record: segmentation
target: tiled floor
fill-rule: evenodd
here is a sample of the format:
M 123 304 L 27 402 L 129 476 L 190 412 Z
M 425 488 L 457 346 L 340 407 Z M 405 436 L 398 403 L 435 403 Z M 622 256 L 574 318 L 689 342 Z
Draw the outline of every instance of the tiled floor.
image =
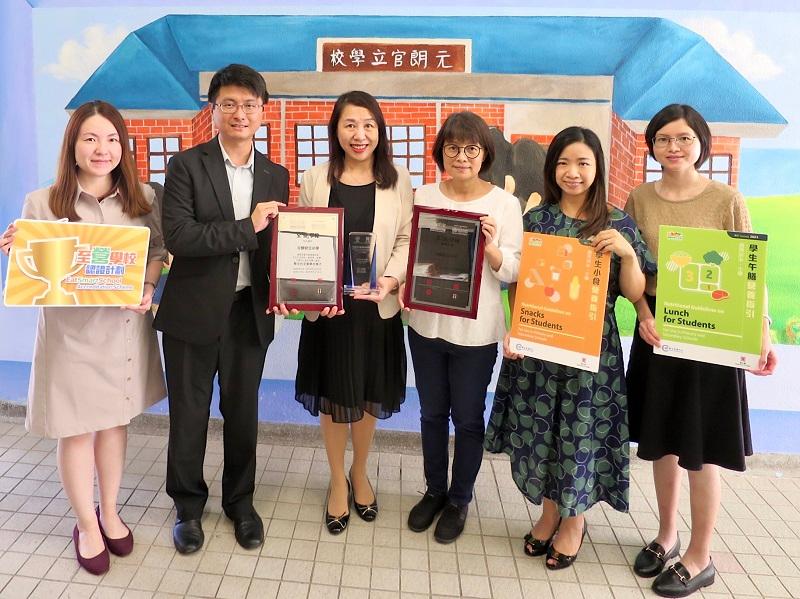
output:
M 177 555 L 171 544 L 171 527 L 175 515 L 164 489 L 166 438 L 163 434 L 131 434 L 122 495 L 122 516 L 134 531 L 137 546 L 129 557 L 112 559 L 111 571 L 99 578 L 77 568 L 70 536 L 74 523 L 56 475 L 55 442 L 27 436 L 20 420 L 0 420 L 0 597 L 224 597 L 342 599 L 445 596 L 545 599 L 551 597 L 620 598 L 653 596 L 646 581 L 633 576 L 630 564 L 643 542 L 654 536 L 656 521 L 649 464 L 633 461 L 630 514 L 620 514 L 602 505 L 588 512 L 589 536 L 574 567 L 560 572 L 547 572 L 541 559 L 524 556 L 521 539 L 540 509 L 525 502 L 512 482 L 506 456 L 490 456 L 483 463 L 465 533 L 454 545 L 438 545 L 429 533 L 415 534 L 404 527 L 407 514 L 423 489 L 421 455 L 385 447 L 372 455 L 370 471 L 378 493 L 381 514 L 373 525 L 354 516 L 345 535 L 329 536 L 321 520 L 328 482 L 323 450 L 313 446 L 259 445 L 256 506 L 265 520 L 267 539 L 260 551 L 244 551 L 235 544 L 231 524 L 220 512 L 221 442 L 210 438 L 206 460 L 206 476 L 213 481 L 204 524 L 207 539 L 203 550 L 191 556 Z M 713 554 L 719 575 L 704 597 L 800 597 L 800 468 L 790 466 L 752 468 L 746 475 L 726 473 L 723 480 L 723 502 Z M 685 492 L 682 503 L 684 538 L 689 508 Z

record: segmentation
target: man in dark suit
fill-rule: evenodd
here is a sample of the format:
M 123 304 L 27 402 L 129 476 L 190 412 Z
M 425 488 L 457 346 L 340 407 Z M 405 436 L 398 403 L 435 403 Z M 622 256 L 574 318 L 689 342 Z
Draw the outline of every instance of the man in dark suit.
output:
M 217 72 L 210 82 L 208 96 L 218 137 L 174 156 L 169 165 L 163 200 L 163 226 L 166 245 L 174 257 L 154 325 L 162 333 L 169 401 L 170 428 L 166 488 L 178 511 L 172 540 L 180 553 L 196 552 L 204 542 L 201 519 L 209 491 L 202 475 L 214 375 L 218 374 L 221 412 L 224 419 L 224 466 L 222 482 L 222 509 L 233 522 L 236 541 L 249 550 L 263 544 L 263 524 L 253 505 L 258 417 L 258 391 L 267 349 L 274 332 L 274 317 L 267 313 L 271 232 L 270 221 L 288 198 L 288 171 L 259 153 L 252 142 L 268 98 L 265 82 L 259 73 L 247 66 L 232 64 Z

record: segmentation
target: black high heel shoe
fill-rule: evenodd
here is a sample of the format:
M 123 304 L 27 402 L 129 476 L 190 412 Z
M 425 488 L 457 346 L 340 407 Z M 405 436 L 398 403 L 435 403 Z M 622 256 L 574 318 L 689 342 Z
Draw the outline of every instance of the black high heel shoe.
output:
M 578 550 L 574 555 L 566 555 L 556 550 L 552 544 L 550 546 L 547 550 L 547 558 L 545 564 L 548 569 L 553 570 L 558 570 L 566 568 L 572 565 L 576 559 L 581 547 L 587 532 L 587 525 L 584 519 L 583 530 L 581 540 Z M 550 560 L 555 561 L 551 565 Z
M 348 526 L 350 515 L 349 507 L 352 496 L 352 490 L 350 481 L 346 479 L 348 487 L 348 495 L 347 499 L 348 511 L 343 515 L 336 517 L 332 516 L 327 510 L 327 499 L 326 499 L 325 522 L 330 534 L 337 535 L 343 532 Z M 328 499 L 330 495 L 330 488 L 329 486 L 328 495 Z
M 546 554 L 551 545 L 552 541 L 559 529 L 562 519 L 560 516 L 557 525 L 548 539 L 542 540 L 535 538 L 531 532 L 530 532 L 524 536 L 524 544 L 523 549 L 525 554 L 532 557 L 536 557 Z
M 353 505 L 357 513 L 361 519 L 367 522 L 373 522 L 376 518 L 378 514 L 378 510 L 377 497 L 373 487 L 368 479 L 367 480 L 373 495 L 373 501 L 370 505 L 361 504 L 355 501 L 355 497 L 353 494 Z M 352 479 L 352 474 L 350 474 L 350 478 Z

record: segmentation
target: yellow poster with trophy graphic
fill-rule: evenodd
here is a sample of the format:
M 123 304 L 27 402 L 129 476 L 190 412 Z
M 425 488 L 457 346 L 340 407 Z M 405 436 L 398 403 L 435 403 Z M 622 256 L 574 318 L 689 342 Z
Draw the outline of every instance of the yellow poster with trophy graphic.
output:
M 138 305 L 141 301 L 149 241 L 150 231 L 148 227 L 109 225 L 55 221 L 18 219 L 14 224 L 18 229 L 10 252 L 6 284 L 4 290 L 4 305 L 9 306 L 47 306 L 54 307 Z

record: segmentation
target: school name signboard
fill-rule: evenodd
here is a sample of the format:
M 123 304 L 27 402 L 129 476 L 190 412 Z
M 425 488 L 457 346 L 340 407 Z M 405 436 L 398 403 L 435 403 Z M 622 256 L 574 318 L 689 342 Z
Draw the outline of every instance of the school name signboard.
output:
M 324 72 L 356 72 L 361 71 L 446 73 L 451 72 L 463 73 L 471 71 L 471 40 L 423 40 L 401 39 L 397 40 L 365 39 L 344 39 L 326 38 L 318 40 L 317 70 Z

